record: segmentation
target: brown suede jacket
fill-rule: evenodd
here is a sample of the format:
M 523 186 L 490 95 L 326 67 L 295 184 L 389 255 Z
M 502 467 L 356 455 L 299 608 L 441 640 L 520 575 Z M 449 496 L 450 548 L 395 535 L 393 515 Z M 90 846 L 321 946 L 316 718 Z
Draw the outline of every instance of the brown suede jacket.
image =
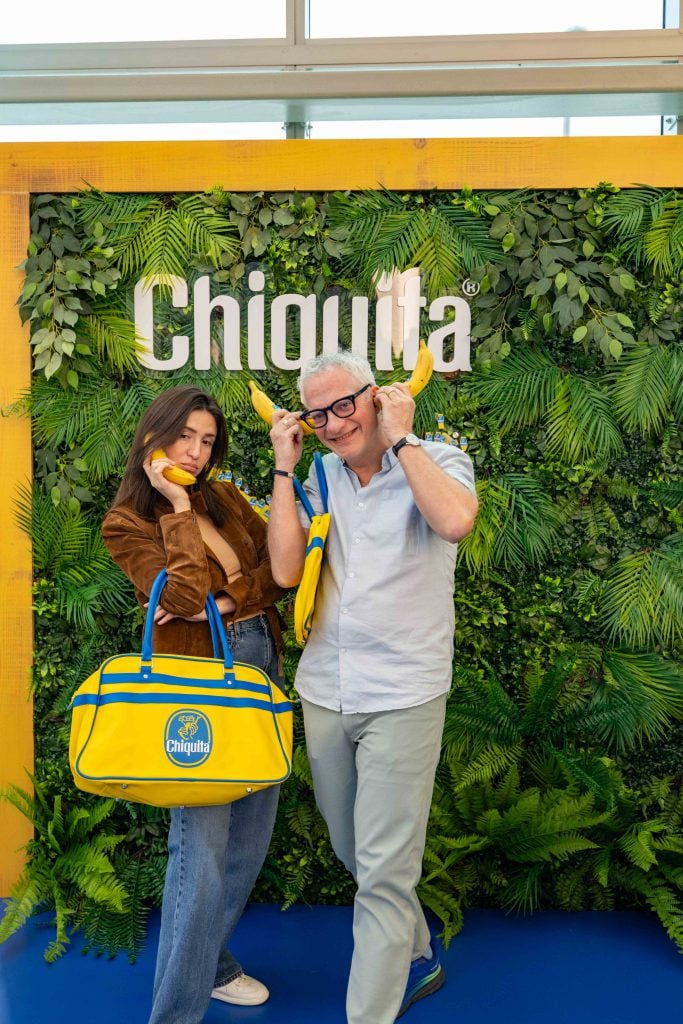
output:
M 189 622 L 181 616 L 192 616 L 203 610 L 208 592 L 229 594 L 237 605 L 232 616 L 223 616 L 224 623 L 265 612 L 271 626 L 278 651 L 282 649 L 281 620 L 274 603 L 285 592 L 272 580 L 266 537 L 266 525 L 231 482 L 216 482 L 211 485 L 224 510 L 225 520 L 219 531 L 236 553 L 243 575 L 228 584 L 223 566 L 202 539 L 196 515 L 207 511 L 204 500 L 200 493 L 190 495 L 192 511 L 177 513 L 161 497 L 153 521 L 142 518 L 125 504 L 107 512 L 102 527 L 103 539 L 113 559 L 133 583 L 138 601 L 143 605 L 148 599 L 154 579 L 163 568 L 167 569 L 168 579 L 161 598 L 162 608 L 180 617 L 154 628 L 153 649 L 160 653 L 172 653 L 211 658 L 213 651 L 210 630 L 207 622 Z

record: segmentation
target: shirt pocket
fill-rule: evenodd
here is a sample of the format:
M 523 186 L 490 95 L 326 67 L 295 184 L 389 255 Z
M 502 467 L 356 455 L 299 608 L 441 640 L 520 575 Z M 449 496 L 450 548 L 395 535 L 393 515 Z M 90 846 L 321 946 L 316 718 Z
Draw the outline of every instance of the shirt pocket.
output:
M 420 513 L 413 501 L 406 502 L 405 488 L 386 488 L 382 493 L 379 505 L 380 520 L 378 525 L 383 535 L 385 545 L 403 556 L 420 553 Z

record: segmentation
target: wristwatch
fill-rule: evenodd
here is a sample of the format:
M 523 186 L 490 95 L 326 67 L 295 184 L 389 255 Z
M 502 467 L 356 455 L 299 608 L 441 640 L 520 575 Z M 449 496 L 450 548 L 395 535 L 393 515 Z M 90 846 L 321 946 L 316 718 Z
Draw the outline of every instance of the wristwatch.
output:
M 420 439 L 412 433 L 409 433 L 392 446 L 392 450 L 397 457 L 399 452 L 405 445 L 416 447 L 421 445 Z

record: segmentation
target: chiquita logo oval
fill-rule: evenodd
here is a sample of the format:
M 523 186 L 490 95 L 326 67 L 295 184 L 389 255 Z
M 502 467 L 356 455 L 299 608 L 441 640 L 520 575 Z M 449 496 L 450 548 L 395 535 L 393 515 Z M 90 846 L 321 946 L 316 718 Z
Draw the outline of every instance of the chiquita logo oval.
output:
M 164 738 L 165 753 L 173 764 L 183 767 L 195 767 L 205 762 L 211 753 L 213 739 L 210 721 L 204 713 L 195 709 L 183 709 L 174 713 L 167 721 Z

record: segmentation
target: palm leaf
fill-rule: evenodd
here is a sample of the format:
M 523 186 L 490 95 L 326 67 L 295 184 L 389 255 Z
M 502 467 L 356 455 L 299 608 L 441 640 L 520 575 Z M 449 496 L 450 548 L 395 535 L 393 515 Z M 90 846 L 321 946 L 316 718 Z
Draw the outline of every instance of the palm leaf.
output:
M 465 270 L 500 255 L 500 249 L 488 236 L 488 227 L 482 220 L 460 207 L 439 205 L 428 208 L 407 204 L 403 196 L 385 190 L 353 195 L 335 193 L 330 203 L 329 218 L 333 229 L 346 228 L 343 264 L 345 273 L 358 276 L 367 291 L 372 287 L 379 273 L 391 273 L 396 269 L 401 271 L 413 266 L 419 267 L 423 273 L 426 293 L 429 299 L 454 288 Z
M 592 382 L 567 374 L 557 386 L 555 395 L 547 414 L 547 453 L 569 464 L 579 464 L 591 455 L 599 458 L 617 455 L 623 451 L 623 444 L 619 430 L 611 411 L 609 397 Z
M 683 717 L 683 684 L 680 667 L 655 654 L 641 654 L 620 650 L 609 650 L 604 655 L 601 684 L 596 688 L 594 705 L 609 712 L 598 732 L 598 738 L 610 747 L 622 751 L 631 749 L 644 738 L 651 741 L 666 735 L 673 719 Z
M 671 404 L 672 393 L 673 361 L 671 357 L 672 351 L 663 345 L 653 349 L 648 345 L 641 344 L 626 353 L 619 371 L 612 375 L 610 393 L 616 416 L 629 431 L 640 430 L 644 436 L 660 435 L 667 421 Z
M 102 308 L 80 319 L 85 334 L 92 342 L 100 362 L 108 361 L 117 372 L 138 371 L 140 366 L 138 357 L 143 348 L 137 337 L 134 323 L 116 312 Z
M 489 232 L 489 223 L 459 206 L 438 204 L 437 208 L 441 217 L 447 220 L 456 233 L 464 270 L 470 272 L 477 267 L 488 262 L 496 262 L 501 260 L 503 253 L 499 242 L 491 238 Z
M 537 480 L 526 474 L 505 474 L 496 479 L 482 480 L 477 485 L 479 509 L 472 532 L 459 544 L 459 556 L 464 559 L 470 573 L 486 575 L 495 566 L 508 568 L 541 563 L 557 543 L 562 522 L 561 512 Z
M 504 360 L 487 371 L 474 372 L 468 386 L 494 414 L 501 432 L 505 433 L 521 427 L 535 425 L 546 413 L 555 397 L 556 388 L 562 376 L 562 371 L 548 356 L 530 349 L 524 349 L 512 353 Z
M 608 572 L 600 613 L 600 620 L 612 639 L 616 638 L 633 647 L 644 648 L 658 641 L 668 646 L 680 635 L 683 627 L 683 574 L 681 570 L 680 553 L 680 538 L 674 538 L 669 547 L 663 546 L 659 550 L 645 549 L 625 556 Z
M 683 267 L 683 203 L 673 199 L 666 203 L 663 210 L 655 217 L 643 240 L 643 252 L 645 259 L 653 268 L 656 273 L 680 278 Z
M 236 261 L 240 254 L 240 240 L 235 226 L 201 195 L 188 195 L 177 200 L 177 210 L 185 229 L 188 254 L 200 255 L 210 261 L 216 269 L 227 267 Z
M 131 234 L 136 232 L 147 217 L 161 205 L 161 199 L 155 195 L 130 193 L 120 194 L 108 194 L 91 186 L 79 193 L 77 204 L 77 213 L 79 222 L 91 225 L 98 221 L 105 227 L 107 241 L 114 246 L 122 240 L 128 240 Z

